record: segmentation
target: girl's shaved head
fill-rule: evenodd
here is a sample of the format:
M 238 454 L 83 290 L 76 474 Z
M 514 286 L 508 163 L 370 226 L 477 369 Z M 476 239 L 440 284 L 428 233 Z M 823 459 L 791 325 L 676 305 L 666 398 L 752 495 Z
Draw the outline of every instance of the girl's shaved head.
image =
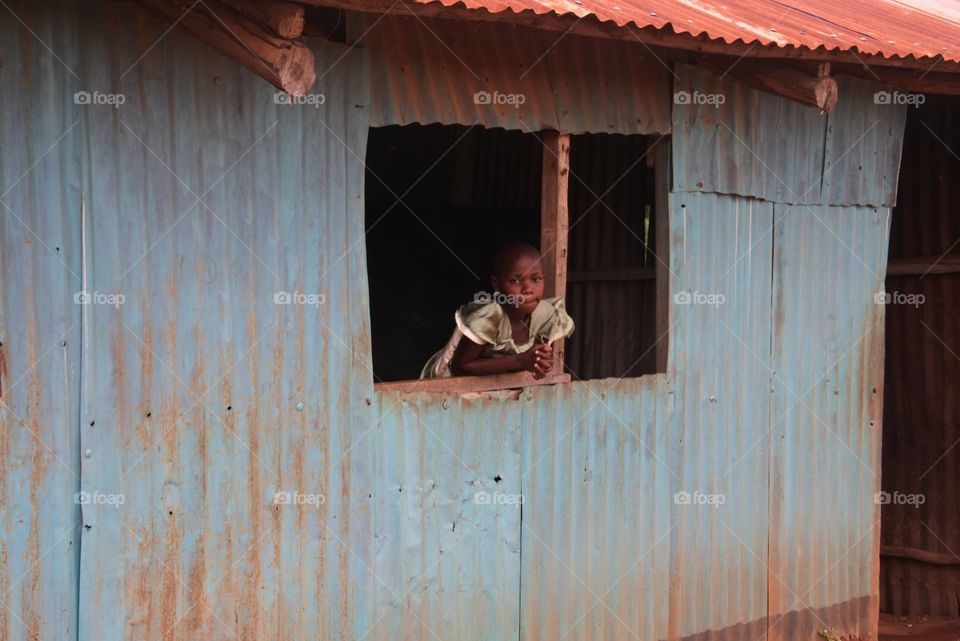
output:
M 520 241 L 515 241 L 506 244 L 501 247 L 496 254 L 493 261 L 493 275 L 499 277 L 511 270 L 519 258 L 530 257 L 536 259 L 540 259 L 540 253 L 538 249 L 528 243 Z

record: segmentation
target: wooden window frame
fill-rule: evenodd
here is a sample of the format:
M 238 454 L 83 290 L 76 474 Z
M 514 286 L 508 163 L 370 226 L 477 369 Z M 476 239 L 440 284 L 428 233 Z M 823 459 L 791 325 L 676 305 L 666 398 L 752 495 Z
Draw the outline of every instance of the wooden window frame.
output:
M 543 153 L 541 184 L 541 259 L 545 274 L 545 297 L 558 297 L 566 295 L 568 277 L 567 266 L 569 231 L 568 193 L 570 166 L 570 134 L 546 130 L 542 135 Z M 565 352 L 564 338 L 554 341 L 555 360 L 554 369 L 542 379 L 536 379 L 529 371 L 483 376 L 459 376 L 431 379 L 421 379 L 375 383 L 375 391 L 397 393 L 418 393 L 422 392 L 472 394 L 571 382 L 571 375 L 563 372 Z M 657 296 L 656 322 L 658 336 L 663 336 L 657 346 L 657 360 L 658 372 L 666 372 L 668 338 L 664 336 L 668 324 L 669 291 L 668 272 L 665 249 L 668 243 L 667 206 L 668 179 L 665 171 L 657 177 L 655 233 L 658 252 L 664 255 L 656 266 Z M 670 169 L 669 136 L 659 141 L 650 157 L 657 167 Z

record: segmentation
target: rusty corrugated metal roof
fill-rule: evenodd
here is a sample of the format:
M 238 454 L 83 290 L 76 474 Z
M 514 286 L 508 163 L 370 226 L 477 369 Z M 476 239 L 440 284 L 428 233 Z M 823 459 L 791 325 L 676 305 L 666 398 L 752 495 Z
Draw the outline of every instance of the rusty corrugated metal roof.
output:
M 822 47 L 829 51 L 848 51 L 891 58 L 896 57 L 932 58 L 938 55 L 949 61 L 960 62 L 960 2 L 927 0 L 850 0 L 842 3 L 831 0 L 727 0 L 720 2 L 689 0 L 414 0 L 418 4 L 460 5 L 472 10 L 485 10 L 492 13 L 530 11 L 539 15 L 573 16 L 581 19 L 593 17 L 602 22 L 612 22 L 619 26 L 648 27 L 733 43 L 804 47 L 812 50 Z

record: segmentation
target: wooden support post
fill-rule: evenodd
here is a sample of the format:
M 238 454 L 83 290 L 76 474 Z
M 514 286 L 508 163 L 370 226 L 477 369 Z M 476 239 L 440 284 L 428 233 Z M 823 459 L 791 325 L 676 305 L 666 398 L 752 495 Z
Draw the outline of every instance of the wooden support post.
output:
M 653 151 L 655 188 L 654 195 L 654 247 L 656 279 L 655 311 L 656 321 L 656 334 L 659 341 L 656 346 L 656 372 L 667 371 L 671 299 L 670 299 L 669 236 L 669 200 L 671 168 L 671 140 L 668 136 L 660 139 Z
M 541 227 L 541 259 L 545 272 L 545 297 L 563 297 L 566 293 L 566 285 L 568 242 L 568 195 L 570 135 L 551 131 L 545 133 L 543 140 L 544 148 L 542 168 Z M 564 340 L 561 338 L 554 343 L 554 373 L 559 374 L 563 372 L 564 362 Z

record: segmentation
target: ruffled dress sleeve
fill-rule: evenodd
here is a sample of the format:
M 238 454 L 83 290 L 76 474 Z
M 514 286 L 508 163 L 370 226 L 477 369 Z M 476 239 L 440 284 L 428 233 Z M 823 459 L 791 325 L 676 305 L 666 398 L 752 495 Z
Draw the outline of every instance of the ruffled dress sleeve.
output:
M 470 340 L 476 344 L 494 346 L 500 342 L 501 328 L 504 316 L 504 310 L 498 302 L 471 302 L 463 305 L 456 311 L 455 318 L 458 329 Z
M 493 347 L 499 344 L 503 315 L 502 307 L 497 303 L 470 302 L 461 306 L 455 313 L 456 327 L 446 345 L 428 360 L 421 372 L 420 379 L 439 378 L 452 376 L 451 362 L 461 340 L 465 337 L 477 344 Z
M 562 337 L 569 337 L 574 331 L 574 320 L 567 314 L 563 297 L 542 299 L 531 315 L 531 328 L 536 337 L 537 342 L 550 343 Z

